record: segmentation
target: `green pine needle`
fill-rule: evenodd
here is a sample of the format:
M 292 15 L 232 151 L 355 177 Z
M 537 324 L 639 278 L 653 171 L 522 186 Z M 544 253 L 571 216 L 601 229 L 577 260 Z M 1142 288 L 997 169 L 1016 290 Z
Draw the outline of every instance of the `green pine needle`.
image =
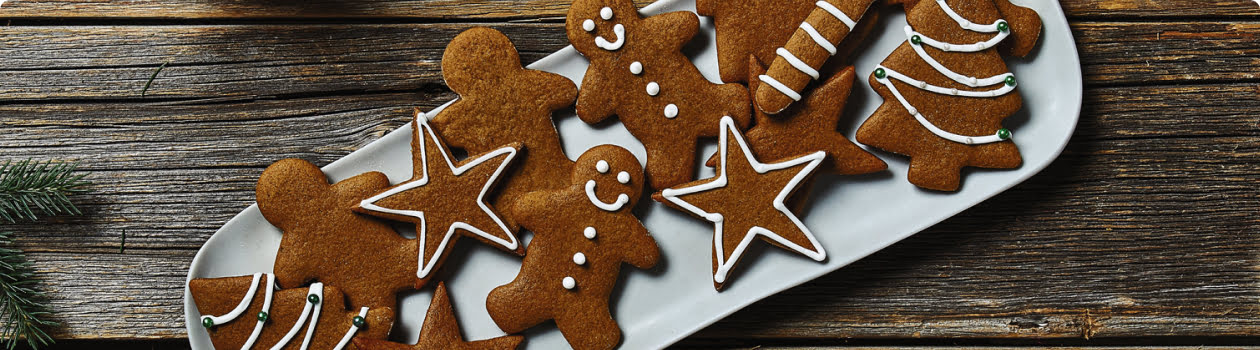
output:
M 45 162 L 26 160 L 17 162 L 7 161 L 0 165 L 0 220 L 14 223 L 20 220 L 38 220 L 37 212 L 47 215 L 69 214 L 78 215 L 81 211 L 68 199 L 70 194 L 83 192 L 89 183 L 83 180 L 85 174 L 76 173 L 77 163 Z
M 0 317 L 3 327 L 0 331 L 0 337 L 6 344 L 8 349 L 14 349 L 19 343 L 21 339 L 25 339 L 28 346 L 33 349 L 52 344 L 53 340 L 42 328 L 57 326 L 57 322 L 43 319 L 51 314 L 48 310 L 43 292 L 32 288 L 37 282 L 30 264 L 21 250 L 13 248 L 9 233 L 0 231 Z

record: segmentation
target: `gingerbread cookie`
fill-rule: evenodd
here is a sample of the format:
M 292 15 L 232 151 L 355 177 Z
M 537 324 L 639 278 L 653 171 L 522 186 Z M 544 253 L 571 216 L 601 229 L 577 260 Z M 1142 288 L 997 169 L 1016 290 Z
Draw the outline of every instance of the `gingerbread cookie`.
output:
M 524 337 L 517 335 L 511 335 L 470 342 L 464 340 L 462 336 L 450 301 L 444 283 L 438 283 L 423 323 L 417 344 L 409 345 L 377 339 L 358 338 L 354 339 L 354 343 L 360 350 L 509 350 L 518 348 Z
M 749 79 L 747 56 L 752 55 L 762 62 L 772 62 L 777 56 L 776 51 L 796 32 L 809 25 L 805 20 L 812 11 L 818 8 L 815 0 L 697 0 L 696 6 L 698 14 L 712 17 L 715 26 L 716 48 L 721 80 L 728 83 L 757 81 L 758 74 Z M 835 58 L 829 60 L 819 70 L 823 79 L 843 70 L 866 36 L 876 27 L 878 11 L 870 11 L 857 22 L 857 26 L 835 48 Z
M 273 269 L 281 286 L 290 287 L 304 285 L 313 280 L 340 287 L 346 294 L 352 307 L 394 307 L 396 294 L 414 286 L 418 252 L 416 243 L 401 236 L 385 223 L 354 212 L 353 208 L 362 200 L 388 187 L 390 181 L 380 172 L 369 172 L 330 185 L 324 173 L 316 166 L 303 160 L 287 159 L 272 164 L 261 174 L 256 190 L 258 207 L 264 217 L 283 232 Z
M 518 53 L 510 40 L 500 32 L 487 28 L 472 28 L 456 36 L 448 45 L 442 58 L 442 72 L 446 83 L 460 98 L 436 115 L 431 122 L 450 145 L 474 153 L 490 152 L 512 142 L 520 142 L 525 146 L 513 161 L 517 165 L 508 170 L 498 195 L 491 202 L 501 211 L 511 227 L 512 208 L 517 198 L 527 192 L 559 188 L 567 185 L 566 179 L 574 163 L 564 154 L 552 116 L 553 111 L 573 105 L 577 95 L 577 86 L 567 78 L 551 73 L 523 68 Z
M 523 249 L 514 233 L 515 229 L 509 228 L 486 200 L 487 194 L 497 182 L 517 153 L 520 144 L 512 143 L 490 152 L 471 156 L 460 162 L 456 162 L 442 140 L 428 123 L 424 115 L 418 113 L 412 124 L 413 178 L 361 201 L 355 210 L 360 212 L 393 220 L 415 224 L 419 251 L 416 288 L 423 287 L 443 263 L 451 248 L 462 235 L 506 251 L 522 254 Z
M 817 261 L 823 261 L 826 257 L 825 251 L 810 231 L 784 204 L 813 174 L 826 155 L 822 150 L 773 163 L 763 163 L 756 158 L 731 119 L 725 117 L 721 122 L 722 133 L 719 140 L 720 160 L 715 177 L 692 182 L 664 190 L 654 195 L 655 200 L 714 223 L 713 280 L 716 289 L 721 290 L 729 280 L 732 268 L 738 263 L 751 241 L 758 237 L 777 246 L 799 253 Z
M 498 326 L 507 333 L 515 333 L 552 319 L 574 349 L 611 349 L 620 342 L 621 331 L 609 311 L 609 297 L 616 283 L 621 265 L 626 263 L 641 269 L 652 268 L 660 258 L 656 243 L 647 230 L 631 211 L 643 193 L 644 179 L 637 159 L 627 150 L 613 145 L 601 145 L 588 150 L 577 161 L 569 186 L 559 190 L 534 192 L 522 197 L 520 223 L 535 234 L 528 248 L 520 273 L 512 282 L 494 289 L 488 296 L 487 309 Z
M 868 82 L 885 101 L 859 128 L 855 137 L 861 143 L 911 157 L 908 180 L 921 188 L 943 191 L 955 191 L 960 187 L 960 168 L 967 166 L 990 168 L 1016 168 L 1023 162 L 1009 130 L 1002 127 L 1001 122 L 1022 107 L 1022 99 L 1015 93 L 1016 79 L 1008 70 L 1001 56 L 1008 53 L 1017 56 L 1027 55 L 1039 37 L 1041 23 L 1035 11 L 1010 4 L 1007 0 L 951 0 L 952 4 L 939 0 L 907 1 L 907 25 L 904 29 L 906 42 L 893 51 L 873 72 Z
M 775 117 L 754 109 L 755 125 L 746 132 L 746 140 L 757 159 L 781 159 L 814 151 L 823 150 L 827 155 L 824 168 L 835 174 L 848 175 L 865 174 L 884 170 L 887 166 L 882 160 L 854 144 L 835 129 L 852 88 L 855 76 L 853 67 L 849 66 L 839 74 L 830 78 L 797 104 Z M 756 58 L 749 56 L 748 61 L 750 75 L 754 77 L 764 73 L 764 68 Z M 760 81 L 752 80 L 749 86 L 749 91 L 755 91 Z M 714 166 L 718 161 L 718 154 L 708 160 L 707 165 Z
M 569 10 L 566 21 L 566 32 L 574 47 L 590 61 L 579 92 L 576 113 L 587 123 L 598 123 L 615 114 L 630 132 L 644 145 L 647 152 L 646 174 L 651 188 L 658 189 L 689 180 L 694 172 L 695 150 L 699 138 L 717 136 L 716 122 L 723 116 L 732 116 L 742 127 L 748 124 L 750 107 L 744 87 L 738 84 L 713 84 L 707 81 L 680 50 L 698 31 L 698 18 L 692 12 L 673 12 L 642 18 L 631 0 L 576 0 Z
M 316 282 L 305 288 L 275 289 L 276 276 L 269 273 L 257 273 L 252 276 L 192 279 L 189 283 L 189 291 L 201 315 L 200 319 L 216 349 L 248 349 L 252 347 L 279 349 L 346 349 L 352 338 L 385 339 L 391 330 L 394 312 L 391 307 L 360 307 L 347 310 L 342 292 L 335 287 Z
M 757 78 L 763 83 L 755 93 L 757 108 L 768 114 L 776 114 L 783 110 L 793 102 L 802 99 L 801 93 L 810 82 L 821 77 L 819 70 L 827 60 L 838 53 L 837 46 L 855 29 L 876 0 L 822 0 L 816 2 L 816 6 L 782 47 L 775 50 L 776 56 L 766 73 Z

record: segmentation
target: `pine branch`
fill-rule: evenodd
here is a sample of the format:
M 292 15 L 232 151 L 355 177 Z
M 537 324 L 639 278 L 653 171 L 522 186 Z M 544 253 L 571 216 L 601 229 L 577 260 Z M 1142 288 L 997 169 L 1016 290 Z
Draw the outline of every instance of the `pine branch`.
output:
M 21 339 L 25 339 L 28 346 L 33 349 L 37 349 L 41 346 L 49 345 L 54 341 L 42 328 L 60 325 L 56 322 L 42 319 L 50 314 L 44 300 L 46 300 L 44 293 L 33 288 L 37 283 L 30 262 L 26 260 L 23 251 L 11 247 L 10 233 L 0 231 L 0 319 L 3 319 L 3 327 L 0 336 L 10 350 L 15 348 Z
M 48 215 L 68 214 L 77 215 L 80 211 L 70 200 L 68 196 L 74 193 L 83 192 L 88 182 L 83 181 L 85 174 L 76 174 L 77 163 L 44 162 L 26 160 L 18 162 L 7 161 L 0 165 L 0 220 L 12 223 L 22 220 L 37 220 L 36 211 Z

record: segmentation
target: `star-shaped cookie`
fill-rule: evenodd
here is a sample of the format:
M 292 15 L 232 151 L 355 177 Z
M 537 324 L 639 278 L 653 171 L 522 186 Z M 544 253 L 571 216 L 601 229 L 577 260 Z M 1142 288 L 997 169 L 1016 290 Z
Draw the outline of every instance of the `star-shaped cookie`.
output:
M 760 159 L 780 159 L 819 150 L 826 151 L 827 157 L 824 166 L 832 173 L 843 175 L 853 175 L 877 172 L 886 169 L 886 163 L 852 142 L 835 129 L 844 109 L 855 79 L 855 69 L 850 65 L 838 74 L 833 76 L 811 92 L 800 102 L 773 117 L 754 107 L 755 124 L 746 134 L 746 139 L 755 156 Z M 756 57 L 748 56 L 749 76 L 754 77 L 764 73 L 765 68 Z M 749 91 L 755 91 L 761 82 L 756 79 L 750 79 Z M 705 163 L 711 167 L 719 161 L 716 154 Z
M 514 233 L 488 204 L 485 197 L 518 152 L 519 144 L 513 143 L 489 152 L 473 156 L 459 163 L 454 162 L 452 155 L 435 131 L 428 123 L 426 115 L 418 113 L 412 125 L 413 178 L 360 202 L 356 211 L 393 220 L 416 224 L 417 241 L 420 246 L 416 288 L 422 287 L 444 261 L 449 249 L 460 236 L 468 236 L 506 251 L 523 254 L 523 248 Z
M 439 283 L 437 287 L 423 323 L 417 344 L 409 345 L 382 340 L 372 339 L 354 339 L 356 347 L 361 350 L 428 350 L 432 349 L 453 350 L 505 350 L 516 349 L 523 340 L 524 336 L 510 335 L 470 342 L 465 341 L 461 335 L 458 323 L 455 317 L 444 283 Z
M 721 122 L 721 131 L 719 144 L 721 160 L 718 165 L 716 177 L 695 181 L 664 190 L 654 195 L 655 200 L 714 223 L 713 279 L 715 288 L 721 290 L 727 281 L 733 266 L 738 262 L 753 239 L 759 237 L 768 242 L 818 261 L 826 259 L 826 253 L 810 231 L 786 206 L 785 202 L 814 172 L 825 157 L 825 152 L 817 151 L 774 163 L 763 163 L 757 160 L 738 130 L 733 120 L 725 117 Z

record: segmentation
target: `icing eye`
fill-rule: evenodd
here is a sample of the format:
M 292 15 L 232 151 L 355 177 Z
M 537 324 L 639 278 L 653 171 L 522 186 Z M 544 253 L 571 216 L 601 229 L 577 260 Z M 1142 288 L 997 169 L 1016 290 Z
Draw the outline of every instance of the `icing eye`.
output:
M 582 27 L 583 29 L 588 32 L 593 31 L 595 28 L 595 24 L 592 19 L 588 19 L 584 21 L 583 20 Z
M 604 160 L 599 160 L 596 165 L 596 170 L 600 172 L 601 173 L 607 173 L 609 170 L 609 164 Z
M 607 20 L 611 20 L 613 17 L 613 11 L 611 8 L 607 7 L 603 7 L 600 11 L 600 15 L 602 19 Z
M 623 184 L 627 184 L 630 180 L 630 176 L 627 172 L 623 171 L 618 173 L 617 178 L 618 182 L 622 183 Z

